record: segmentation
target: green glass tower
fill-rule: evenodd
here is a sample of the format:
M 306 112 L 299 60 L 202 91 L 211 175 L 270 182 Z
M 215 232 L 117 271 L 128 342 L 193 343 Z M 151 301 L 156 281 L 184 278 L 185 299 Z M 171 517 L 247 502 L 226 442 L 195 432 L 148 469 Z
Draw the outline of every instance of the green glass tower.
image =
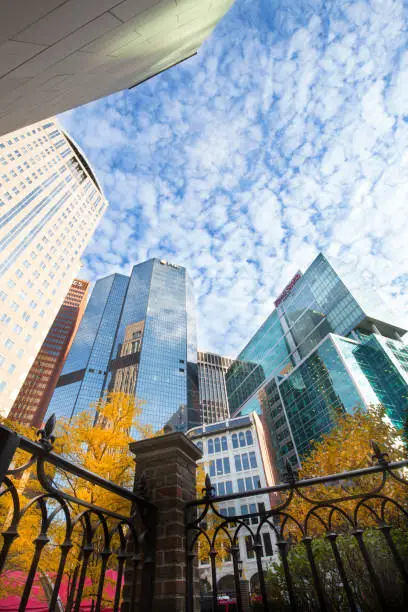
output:
M 369 410 L 372 405 L 383 404 L 390 421 L 399 428 L 408 416 L 408 349 L 402 339 L 407 327 L 396 321 L 373 290 L 361 279 L 356 279 L 352 271 L 320 254 L 303 274 L 298 272 L 275 301 L 275 309 L 241 352 L 227 373 L 226 380 L 231 416 L 246 414 L 254 410 L 264 415 L 276 454 L 279 468 L 283 468 L 285 457 L 295 464 L 302 462 L 301 457 L 311 449 L 311 442 L 332 428 L 336 414 L 345 411 L 351 413 L 358 407 Z

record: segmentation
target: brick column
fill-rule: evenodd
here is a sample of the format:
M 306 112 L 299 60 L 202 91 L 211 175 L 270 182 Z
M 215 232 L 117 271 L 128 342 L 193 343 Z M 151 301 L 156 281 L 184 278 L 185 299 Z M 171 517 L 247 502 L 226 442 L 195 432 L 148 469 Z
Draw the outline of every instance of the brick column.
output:
M 184 503 L 196 498 L 196 461 L 202 456 L 200 451 L 184 434 L 176 432 L 149 439 L 142 440 L 130 444 L 130 449 L 136 456 L 136 481 L 145 472 L 149 499 L 157 506 L 158 514 L 156 556 L 156 563 L 152 612 L 185 612 L 186 576 L 185 531 L 184 520 Z

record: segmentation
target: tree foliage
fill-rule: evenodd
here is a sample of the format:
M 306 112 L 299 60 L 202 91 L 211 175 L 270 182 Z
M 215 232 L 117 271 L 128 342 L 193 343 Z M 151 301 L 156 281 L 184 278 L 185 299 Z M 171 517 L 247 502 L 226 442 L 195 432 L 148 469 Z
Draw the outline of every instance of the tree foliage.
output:
M 118 391 L 108 394 L 88 411 L 84 411 L 70 421 L 62 420 L 57 423 L 54 451 L 61 454 L 70 461 L 123 487 L 132 488 L 135 469 L 134 457 L 129 450 L 129 444 L 137 437 L 148 437 L 152 435 L 151 427 L 142 425 L 140 421 L 143 404 L 134 397 Z M 17 570 L 26 574 L 30 566 L 34 548 L 33 543 L 39 533 L 40 511 L 37 504 L 33 504 L 20 521 L 18 530 L 19 534 L 12 546 L 8 558 L 7 571 L 3 573 L 0 583 L 0 597 L 14 593 L 10 578 Z M 53 470 L 48 466 L 47 471 L 58 489 L 72 496 L 126 516 L 130 514 L 130 502 L 96 485 L 61 470 Z M 42 551 L 38 574 L 46 581 L 51 581 L 57 571 L 60 555 L 59 547 L 65 538 L 65 524 L 61 511 L 55 518 L 48 531 L 49 541 Z M 95 552 L 91 557 L 87 573 L 88 578 L 84 595 L 94 597 L 96 593 L 101 565 L 99 554 L 103 549 L 102 527 L 97 527 L 93 540 Z M 31 472 L 32 468 L 21 477 L 12 479 L 18 491 L 22 508 L 30 504 L 35 496 L 43 492 L 36 477 Z M 64 574 L 69 586 L 81 561 L 80 551 L 83 537 L 82 525 L 80 521 L 72 534 L 72 547 L 67 558 Z M 8 528 L 11 520 L 11 497 L 5 494 L 0 500 L 0 510 L 1 532 Z M 36 437 L 36 431 L 12 421 L 5 420 L 3 424 L 32 439 Z M 22 465 L 28 459 L 25 453 L 18 451 L 13 462 L 15 466 Z M 74 517 L 84 509 L 70 501 L 70 507 Z M 108 562 L 108 568 L 116 568 L 116 562 L 112 555 Z M 49 499 L 47 503 L 49 513 L 57 504 Z M 114 537 L 112 543 L 113 550 L 119 543 Z
M 306 546 L 296 521 L 305 528 L 305 519 L 312 508 L 317 508 L 317 513 L 327 522 L 333 506 L 340 508 L 352 519 L 357 518 L 359 527 L 365 527 L 363 539 L 390 610 L 403 610 L 407 594 L 384 535 L 379 528 L 375 516 L 362 505 L 361 512 L 355 517 L 354 512 L 359 499 L 339 501 L 340 498 L 367 493 L 367 504 L 380 514 L 385 497 L 394 500 L 408 512 L 408 487 L 388 477 L 378 494 L 384 497 L 369 497 L 368 493 L 381 485 L 383 477 L 382 473 L 369 476 L 338 481 L 332 484 L 316 485 L 299 490 L 300 496 L 296 492 L 285 510 L 294 520 L 288 520 L 285 534 L 289 543 L 287 559 L 293 583 L 293 588 L 298 607 L 303 610 L 315 610 L 318 605 L 315 588 Z M 374 454 L 369 442 L 374 439 L 382 453 L 388 453 L 381 458 L 385 461 L 398 461 L 406 458 L 406 450 L 401 442 L 401 435 L 388 421 L 382 406 L 372 406 L 369 412 L 357 410 L 354 415 L 347 414 L 339 415 L 335 428 L 315 444 L 310 454 L 303 459 L 299 478 L 311 478 L 363 468 L 378 461 Z M 356 539 L 352 533 L 352 525 L 338 512 L 332 515 L 331 530 L 338 534 L 336 542 L 359 610 L 375 612 L 378 608 L 378 599 Z M 326 536 L 326 526 L 312 518 L 307 524 L 307 535 L 313 536 L 312 549 L 328 610 L 350 610 L 330 541 Z M 272 564 L 266 575 L 267 589 L 274 610 L 290 610 L 287 588 L 283 565 L 280 559 Z M 386 503 L 385 521 L 393 527 L 391 534 L 392 540 L 401 558 L 406 560 L 408 556 L 408 527 L 402 511 L 390 503 Z M 326 509 L 325 500 L 339 500 Z M 321 501 L 321 506 L 311 503 L 308 499 Z
M 371 407 L 369 413 L 358 409 L 352 414 L 345 413 L 337 416 L 336 426 L 319 441 L 315 442 L 309 455 L 303 458 L 298 477 L 302 479 L 318 477 L 367 467 L 377 461 L 370 443 L 375 440 L 386 461 L 398 461 L 406 458 L 406 451 L 399 432 L 394 428 L 386 417 L 384 408 L 380 405 Z M 382 480 L 381 474 L 338 481 L 330 485 L 326 483 L 303 489 L 294 495 L 290 503 L 290 516 L 303 525 L 303 522 L 313 505 L 303 497 L 319 501 L 329 500 L 368 492 L 380 484 Z M 407 503 L 407 488 L 389 477 L 381 492 L 395 500 Z M 318 521 L 310 521 L 309 526 L 310 534 L 315 535 L 325 530 Z M 355 505 L 354 501 L 345 501 L 337 505 L 347 512 L 353 512 Z M 297 538 L 301 535 L 294 523 L 289 522 L 288 529 Z M 395 508 L 389 507 L 387 511 L 390 518 L 396 516 Z M 338 527 L 343 520 L 338 513 L 336 523 Z M 320 510 L 319 515 L 325 517 L 324 511 Z M 327 509 L 327 517 L 331 509 Z M 364 515 L 363 509 L 359 517 Z M 378 500 L 377 507 L 382 502 Z M 367 513 L 366 518 L 370 520 Z

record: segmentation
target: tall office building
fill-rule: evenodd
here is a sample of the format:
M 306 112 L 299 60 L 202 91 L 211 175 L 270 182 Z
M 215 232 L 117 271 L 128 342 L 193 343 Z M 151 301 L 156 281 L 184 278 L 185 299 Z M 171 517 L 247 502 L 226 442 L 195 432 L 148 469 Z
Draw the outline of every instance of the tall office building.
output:
M 65 364 L 49 407 L 49 411 L 69 418 L 88 408 L 108 391 L 119 391 L 133 394 L 144 402 L 142 420 L 146 424 L 151 424 L 156 432 L 168 424 L 176 429 L 183 430 L 200 423 L 200 414 L 197 381 L 197 360 L 195 310 L 192 281 L 183 267 L 159 259 L 152 259 L 134 266 L 130 277 L 119 274 L 114 274 L 97 281 Z
M 50 119 L 9 134 L 0 140 L 0 414 L 7 416 L 56 315 L 81 265 L 80 258 L 108 204 L 88 163 L 73 141 L 61 129 L 56 120 Z
M 0 2 L 0 134 L 7 132 L 124 89 L 130 88 L 190 57 L 194 54 L 232 4 L 232 0 L 21 0 L 20 2 Z
M 368 410 L 372 404 L 383 404 L 390 419 L 398 428 L 408 415 L 408 348 L 401 338 L 408 328 L 395 320 L 370 286 L 361 279 L 356 280 L 350 270 L 337 262 L 330 263 L 321 253 L 303 275 L 298 272 L 275 302 L 275 309 L 241 352 L 227 373 L 226 381 L 231 414 L 235 416 L 255 410 L 264 414 L 281 470 L 285 457 L 298 464 L 302 456 L 310 450 L 310 443 L 332 428 L 336 414 L 343 411 L 352 412 L 358 407 Z
M 88 294 L 89 282 L 75 278 L 31 368 L 10 412 L 9 417 L 27 425 L 40 428 L 66 358 L 83 315 L 85 308 Z
M 233 362 L 231 358 L 225 357 L 212 353 L 199 351 L 197 362 L 199 397 L 202 422 L 204 424 L 215 423 L 229 418 L 229 411 L 225 380 L 225 374 Z

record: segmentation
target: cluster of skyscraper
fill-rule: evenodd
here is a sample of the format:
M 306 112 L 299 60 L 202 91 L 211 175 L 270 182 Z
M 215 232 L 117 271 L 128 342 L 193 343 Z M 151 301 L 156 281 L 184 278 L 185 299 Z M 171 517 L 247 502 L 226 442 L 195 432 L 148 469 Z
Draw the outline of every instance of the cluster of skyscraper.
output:
M 140 11 L 132 1 L 77 3 L 71 0 L 62 4 L 38 1 L 24 16 L 10 10 L 2 38 L 10 38 L 2 67 L 10 88 L 0 93 L 0 130 L 11 126 L 20 128 L 0 138 L 0 414 L 39 427 L 47 410 L 70 419 L 112 390 L 134 395 L 143 402 L 142 422 L 151 424 L 156 432 L 167 425 L 181 431 L 208 425 L 257 412 L 268 430 L 277 468 L 282 468 L 285 457 L 296 464 L 310 448 L 310 443 L 332 427 L 336 413 L 383 404 L 392 423 L 399 428 L 408 416 L 408 348 L 401 339 L 407 328 L 386 311 L 374 291 L 336 263 L 320 254 L 303 274 L 298 272 L 275 301 L 272 313 L 235 359 L 197 351 L 194 290 L 185 267 L 155 258 L 134 266 L 130 276 L 115 274 L 97 280 L 87 305 L 89 283 L 75 278 L 80 268 L 80 258 L 108 204 L 84 154 L 52 117 L 23 128 L 29 117 L 37 119 L 123 87 L 124 82 L 141 81 L 191 55 L 232 2 L 202 3 L 192 22 L 187 8 L 170 0 L 162 2 L 158 12 L 154 0 L 147 0 Z M 171 23 L 177 24 L 177 37 L 167 37 Z M 137 56 L 139 70 L 129 81 Z M 59 92 L 46 86 L 51 81 L 61 88 Z

